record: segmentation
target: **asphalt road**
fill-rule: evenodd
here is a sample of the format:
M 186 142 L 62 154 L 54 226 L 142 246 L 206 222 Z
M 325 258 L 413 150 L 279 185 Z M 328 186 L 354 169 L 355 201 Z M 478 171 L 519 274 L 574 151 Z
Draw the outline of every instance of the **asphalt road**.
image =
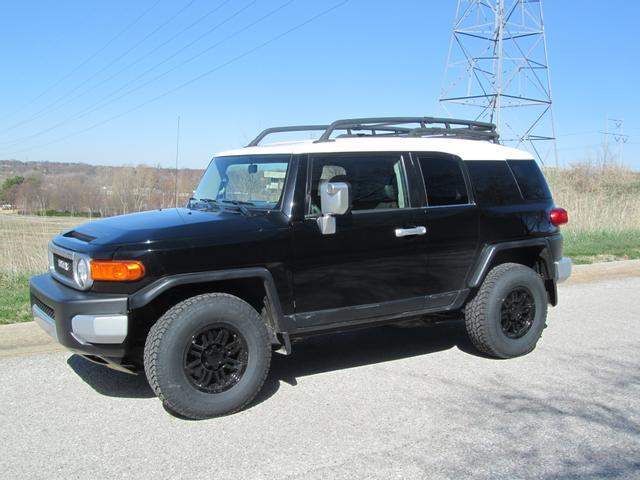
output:
M 640 277 L 598 282 L 561 287 L 561 306 L 550 310 L 548 326 L 536 351 L 526 357 L 504 361 L 486 359 L 473 352 L 460 324 L 427 328 L 400 329 L 388 327 L 311 340 L 296 346 L 293 357 L 277 356 L 263 393 L 249 409 L 229 417 L 198 422 L 186 421 L 168 415 L 142 378 L 112 372 L 64 352 L 0 358 L 0 478 L 278 478 L 330 479 L 349 478 L 399 479 L 418 478 L 640 478 Z

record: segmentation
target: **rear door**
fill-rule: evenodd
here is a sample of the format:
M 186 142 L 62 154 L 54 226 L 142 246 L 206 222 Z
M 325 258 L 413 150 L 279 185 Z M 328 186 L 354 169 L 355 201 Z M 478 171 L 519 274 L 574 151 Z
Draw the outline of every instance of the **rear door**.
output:
M 455 297 L 454 293 L 465 288 L 465 279 L 477 253 L 478 243 L 478 209 L 474 203 L 467 175 L 462 161 L 453 154 L 434 153 L 413 153 L 412 157 L 419 176 L 417 180 L 425 194 L 420 214 L 423 218 L 417 222 L 426 224 L 427 230 L 423 243 L 426 272 L 425 292 L 428 296 L 426 307 L 436 307 L 448 304 L 448 299 Z
M 310 156 L 309 161 L 305 220 L 294 224 L 294 285 L 296 301 L 296 320 L 301 328 L 424 308 L 424 287 L 427 275 L 424 267 L 426 260 L 421 234 L 404 234 L 407 230 L 419 227 L 421 208 L 413 208 L 411 203 L 416 201 L 408 191 L 406 175 L 408 155 L 386 152 L 357 154 L 326 154 Z M 322 236 L 316 222 L 320 212 L 319 185 L 324 181 L 347 182 L 352 186 L 353 206 L 351 213 L 337 217 L 336 234 Z

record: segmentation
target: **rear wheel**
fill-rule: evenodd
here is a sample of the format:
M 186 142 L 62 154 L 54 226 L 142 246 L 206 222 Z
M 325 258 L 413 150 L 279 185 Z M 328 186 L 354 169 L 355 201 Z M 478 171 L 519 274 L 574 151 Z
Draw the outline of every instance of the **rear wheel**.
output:
M 465 319 L 467 331 L 473 343 L 480 351 L 497 358 L 511 358 L 526 354 L 534 349 L 546 324 L 547 296 L 542 277 L 531 269 L 520 264 L 506 263 L 493 268 L 488 274 L 474 299 L 465 307 Z
M 271 348 L 267 330 L 262 318 L 250 305 L 238 298 L 227 294 L 205 294 L 188 299 L 178 304 L 165 313 L 152 328 L 146 341 L 144 356 L 145 371 L 151 387 L 168 409 L 187 418 L 200 419 L 231 413 L 244 407 L 251 401 L 262 387 L 270 366 Z

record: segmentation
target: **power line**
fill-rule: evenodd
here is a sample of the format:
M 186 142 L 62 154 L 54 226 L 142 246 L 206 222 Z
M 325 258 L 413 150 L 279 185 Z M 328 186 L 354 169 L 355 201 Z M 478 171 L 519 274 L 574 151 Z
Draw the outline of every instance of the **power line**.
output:
M 57 99 L 27 119 L 6 128 L 5 132 L 10 131 L 18 127 L 34 120 L 40 118 L 53 108 L 53 110 L 57 109 L 56 104 L 57 104 L 82 87 L 123 58 L 172 21 L 188 8 L 195 3 L 196 0 L 192 0 L 181 8 L 174 14 L 130 47 L 123 53 L 119 55 L 96 72 L 92 74 L 87 78 Z M 70 102 L 66 102 L 61 105 L 65 105 Z
M 5 119 L 9 118 L 19 111 L 27 107 L 48 93 L 71 76 L 107 48 L 115 41 L 138 22 L 159 4 L 161 0 L 156 0 L 149 8 L 144 11 L 124 28 L 97 50 L 84 60 L 72 70 L 49 87 L 33 98 L 21 107 L 4 116 Z
M 600 132 L 596 130 L 591 131 L 575 132 L 562 134 L 558 134 L 555 136 L 559 138 L 561 137 L 576 136 L 592 134 L 599 134 Z
M 256 20 L 241 28 L 214 44 L 158 75 L 112 99 L 112 97 L 133 81 L 128 82 L 96 103 L 65 119 L 52 126 L 28 136 L 17 139 L 11 142 L 5 142 L 5 145 L 18 144 L 54 130 L 68 123 L 84 117 L 153 83 L 163 77 L 190 62 L 198 58 L 231 39 L 252 28 L 256 25 L 277 13 L 297 0 L 289 0 L 260 17 Z M 258 0 L 255 0 L 216 26 L 219 26 L 234 17 L 254 4 Z M 134 81 L 155 68 L 153 67 L 134 79 Z M 166 63 L 166 60 L 160 63 Z
M 582 149 L 586 150 L 595 148 L 599 148 L 603 145 L 599 144 L 591 144 L 589 145 L 582 145 L 570 147 L 562 147 L 557 150 L 559 151 L 578 150 Z
M 151 67 L 136 77 L 82 110 L 64 119 L 50 127 L 44 129 L 29 135 L 7 142 L 2 142 L 4 146 L 18 144 L 54 130 L 68 123 L 83 117 L 142 88 L 191 61 L 201 56 L 209 51 L 250 28 L 281 10 L 296 0 L 289 0 L 245 27 L 222 39 L 222 40 L 155 77 L 117 97 L 112 98 L 124 89 L 158 67 L 171 59 L 220 27 L 247 10 L 257 2 L 257 0 L 253 0 L 199 36 L 194 40 L 181 48 L 159 63 Z
M 168 44 L 187 31 L 203 21 L 208 17 L 232 1 L 233 0 L 225 0 L 216 7 L 200 17 L 196 20 L 163 42 L 117 71 L 108 77 L 86 89 L 81 93 L 72 97 L 64 102 L 45 112 L 42 114 L 44 115 L 56 111 L 77 99 L 96 89 L 98 87 L 108 82 L 133 66 L 138 65 L 142 61 Z M 41 117 L 43 115 L 38 115 L 37 117 L 33 117 L 23 122 L 23 124 Z
M 135 111 L 200 80 L 248 56 L 322 17 L 347 4 L 351 0 L 343 0 L 300 23 L 274 36 L 252 48 L 211 69 L 200 74 L 183 83 L 132 108 L 94 124 L 86 128 L 37 146 L 35 147 L 30 147 L 20 150 L 14 153 L 23 152 L 45 147 L 87 132 Z

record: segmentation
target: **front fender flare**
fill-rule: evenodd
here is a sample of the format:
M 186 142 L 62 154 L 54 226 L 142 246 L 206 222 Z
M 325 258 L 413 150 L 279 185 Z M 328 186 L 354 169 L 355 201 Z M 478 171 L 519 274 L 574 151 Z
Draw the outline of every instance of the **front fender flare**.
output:
M 228 280 L 234 280 L 247 278 L 258 278 L 263 281 L 266 294 L 272 310 L 274 325 L 277 332 L 282 332 L 283 318 L 284 318 L 280 301 L 271 273 L 265 267 L 252 267 L 229 270 L 221 270 L 179 274 L 162 277 L 129 296 L 128 305 L 130 310 L 138 309 L 147 305 L 160 295 L 168 290 L 177 286 Z

